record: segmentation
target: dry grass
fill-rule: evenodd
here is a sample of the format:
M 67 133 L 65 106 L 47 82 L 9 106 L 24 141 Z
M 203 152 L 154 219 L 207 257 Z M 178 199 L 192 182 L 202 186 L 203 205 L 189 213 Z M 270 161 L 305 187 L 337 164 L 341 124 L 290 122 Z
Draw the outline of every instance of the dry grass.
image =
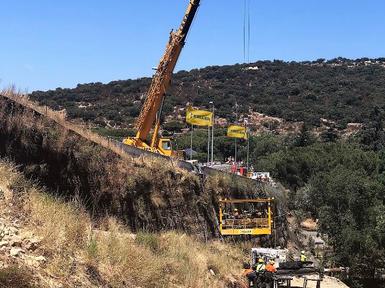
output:
M 50 273 L 64 277 L 69 275 L 74 264 L 74 260 L 81 251 L 86 247 L 87 241 L 91 228 L 91 223 L 87 214 L 75 203 L 66 203 L 58 199 L 56 199 L 46 194 L 39 193 L 35 188 L 30 192 L 28 200 L 25 203 L 25 210 L 28 214 L 31 222 L 30 226 L 31 230 L 41 238 L 45 248 L 46 255 L 51 257 L 52 261 L 48 263 L 47 268 Z
M 66 202 L 48 195 L 34 185 L 29 184 L 24 196 L 24 211 L 28 224 L 28 230 L 42 239 L 42 249 L 47 259 L 47 263 L 43 268 L 45 273 L 59 280 L 64 284 L 82 283 L 83 287 L 101 287 L 107 284 L 113 287 L 225 287 L 226 280 L 229 275 L 238 275 L 241 270 L 241 263 L 244 256 L 240 248 L 216 241 L 204 243 L 191 236 L 176 232 L 167 232 L 159 234 L 153 234 L 141 232 L 134 235 L 114 218 L 107 218 L 96 225 L 92 221 L 86 211 L 76 202 Z M 12 167 L 7 163 L 0 161 L 0 181 L 8 180 L 6 187 L 12 187 L 12 182 L 23 177 Z
M 16 171 L 15 167 L 13 167 L 10 163 L 6 162 L 3 161 L 1 166 L 0 164 L 0 193 L 5 199 L 8 203 L 11 199 L 12 195 L 10 188 L 13 183 L 17 183 L 20 176 Z

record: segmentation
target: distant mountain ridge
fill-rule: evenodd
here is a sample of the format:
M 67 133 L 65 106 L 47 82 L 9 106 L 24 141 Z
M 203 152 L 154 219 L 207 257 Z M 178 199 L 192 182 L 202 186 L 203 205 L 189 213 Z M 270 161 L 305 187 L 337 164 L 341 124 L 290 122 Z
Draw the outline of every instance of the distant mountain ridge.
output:
M 364 58 L 352 60 L 341 57 L 330 60 L 319 59 L 315 61 L 294 62 L 272 61 L 259 61 L 249 64 L 240 64 L 221 66 L 214 66 L 188 71 L 180 71 L 174 75 L 172 87 L 166 98 L 163 115 L 177 120 L 187 103 L 203 108 L 208 107 L 210 101 L 214 101 L 217 117 L 224 117 L 231 121 L 235 120 L 235 108 L 238 103 L 238 115 L 248 115 L 250 111 L 257 112 L 295 122 L 303 121 L 314 126 L 319 126 L 321 117 L 335 122 L 343 129 L 350 122 L 366 123 L 374 107 L 385 107 L 385 58 L 370 59 Z M 80 118 L 101 127 L 131 128 L 135 117 L 138 115 L 151 81 L 150 77 L 141 79 L 114 81 L 107 84 L 98 83 L 80 84 L 74 89 L 58 89 L 44 92 L 36 91 L 30 94 L 31 98 L 56 109 L 66 109 L 70 118 Z

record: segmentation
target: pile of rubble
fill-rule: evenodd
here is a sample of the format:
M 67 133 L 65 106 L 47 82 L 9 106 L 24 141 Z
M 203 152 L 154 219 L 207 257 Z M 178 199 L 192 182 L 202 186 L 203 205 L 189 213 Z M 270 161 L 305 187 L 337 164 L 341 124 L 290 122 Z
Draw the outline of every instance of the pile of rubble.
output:
M 40 248 L 41 240 L 30 232 L 23 228 L 22 221 L 22 215 L 19 215 L 21 219 L 15 215 L 14 204 L 12 201 L 12 192 L 4 185 L 0 185 L 0 269 L 8 267 L 12 265 L 17 264 L 34 268 L 44 265 L 47 259 L 43 256 L 43 252 Z
M 27 266 L 37 267 L 46 262 L 46 258 L 38 252 L 41 252 L 39 248 L 40 244 L 40 239 L 28 233 L 23 233 L 18 223 L 10 223 L 4 218 L 0 216 L 0 268 L 6 268 L 10 264 L 16 262 L 23 261 Z

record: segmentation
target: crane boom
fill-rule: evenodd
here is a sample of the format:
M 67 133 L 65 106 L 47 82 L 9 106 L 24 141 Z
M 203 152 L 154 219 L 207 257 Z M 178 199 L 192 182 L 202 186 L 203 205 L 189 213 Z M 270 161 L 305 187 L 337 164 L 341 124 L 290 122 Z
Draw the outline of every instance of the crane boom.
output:
M 168 44 L 167 44 L 165 53 L 161 59 L 151 83 L 148 93 L 139 116 L 136 122 L 136 126 L 137 132 L 136 137 L 124 139 L 124 143 L 130 145 L 160 153 L 168 155 L 168 153 L 162 153 L 162 149 L 157 149 L 160 144 L 158 133 L 160 122 L 160 117 L 162 106 L 166 93 L 170 87 L 172 75 L 180 55 L 185 43 L 185 41 L 199 6 L 201 0 L 190 0 L 188 7 L 179 29 L 175 32 L 171 32 Z M 153 127 L 154 127 L 151 143 L 146 142 Z

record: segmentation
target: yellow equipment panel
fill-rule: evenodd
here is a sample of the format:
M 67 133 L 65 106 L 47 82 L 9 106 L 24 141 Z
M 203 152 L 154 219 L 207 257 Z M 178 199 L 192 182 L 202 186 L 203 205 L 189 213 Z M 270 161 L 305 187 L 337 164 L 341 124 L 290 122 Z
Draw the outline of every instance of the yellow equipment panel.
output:
M 221 235 L 271 235 L 272 231 L 273 221 L 271 205 L 274 199 L 270 198 L 263 199 L 259 198 L 260 199 L 251 199 L 221 200 L 219 201 L 220 205 L 219 217 L 220 223 L 220 231 Z

